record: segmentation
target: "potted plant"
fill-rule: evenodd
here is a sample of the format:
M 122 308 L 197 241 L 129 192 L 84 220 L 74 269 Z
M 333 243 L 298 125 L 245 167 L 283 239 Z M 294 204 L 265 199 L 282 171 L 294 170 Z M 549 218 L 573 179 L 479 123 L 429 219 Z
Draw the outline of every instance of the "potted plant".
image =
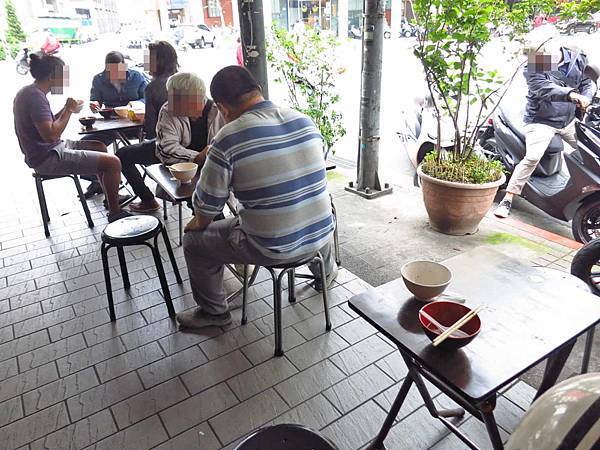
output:
M 496 71 L 483 69 L 479 63 L 478 58 L 485 44 L 491 40 L 493 26 L 499 23 L 500 13 L 505 7 L 503 2 L 494 0 L 414 0 L 413 5 L 419 30 L 415 52 L 423 67 L 428 90 L 437 120 L 437 145 L 433 152 L 428 154 L 418 168 L 418 174 L 421 180 L 424 201 L 432 228 L 443 233 L 461 235 L 475 233 L 480 222 L 491 206 L 497 190 L 505 181 L 502 165 L 497 161 L 489 161 L 474 151 L 477 140 L 477 131 L 487 119 L 487 111 L 495 95 L 499 93 L 502 84 Z M 443 118 L 451 124 L 453 139 L 451 145 L 441 148 L 442 122 Z
M 335 88 L 337 78 L 345 69 L 335 67 L 335 52 L 339 44 L 336 37 L 312 28 L 305 29 L 300 36 L 275 25 L 272 30 L 272 37 L 269 43 L 267 57 L 270 64 L 277 74 L 276 81 L 284 83 L 286 87 L 291 107 L 305 114 L 311 118 L 319 130 L 324 140 L 326 157 L 332 151 L 335 143 L 347 133 L 342 121 L 342 114 L 339 110 L 340 97 Z

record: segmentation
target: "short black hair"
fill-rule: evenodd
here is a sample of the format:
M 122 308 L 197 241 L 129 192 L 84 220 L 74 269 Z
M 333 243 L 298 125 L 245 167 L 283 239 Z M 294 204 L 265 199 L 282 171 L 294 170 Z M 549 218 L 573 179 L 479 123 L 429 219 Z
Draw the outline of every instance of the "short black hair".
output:
M 179 69 L 178 58 L 176 51 L 171 44 L 166 41 L 158 41 L 149 44 L 148 47 L 149 52 L 155 52 L 156 64 L 156 76 L 172 75 Z
M 125 58 L 123 54 L 121 52 L 117 51 L 110 51 L 105 57 L 105 64 L 116 64 L 123 63 L 125 62 Z
M 252 93 L 261 94 L 261 87 L 251 73 L 246 68 L 235 65 L 222 68 L 213 78 L 210 87 L 210 92 L 213 100 L 217 103 L 221 103 L 233 106 L 239 106 L 244 100 L 248 93 Z
M 62 69 L 65 64 L 63 60 L 58 57 L 46 54 L 42 52 L 38 52 L 29 54 L 30 62 L 29 61 L 31 74 L 36 81 L 45 81 L 49 79 L 51 75 L 57 72 L 57 69 Z

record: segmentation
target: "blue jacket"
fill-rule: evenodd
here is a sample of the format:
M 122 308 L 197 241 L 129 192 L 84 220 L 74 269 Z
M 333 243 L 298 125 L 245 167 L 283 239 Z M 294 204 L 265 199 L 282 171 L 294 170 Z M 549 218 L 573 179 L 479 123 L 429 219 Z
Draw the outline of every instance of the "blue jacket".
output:
M 90 96 L 90 101 L 96 101 L 100 102 L 102 106 L 110 107 L 123 106 L 127 105 L 130 101 L 139 100 L 143 100 L 146 87 L 148 82 L 142 74 L 133 70 L 127 70 L 126 81 L 121 85 L 121 89 L 117 90 L 107 77 L 105 71 L 94 76 Z
M 591 101 L 594 94 L 594 87 L 592 82 L 584 73 L 587 63 L 587 57 L 582 53 L 577 54 L 572 50 L 563 48 L 564 62 L 564 72 L 560 67 L 556 70 L 544 72 L 535 72 L 525 67 L 524 72 L 528 87 L 527 103 L 524 119 L 525 123 L 539 123 L 549 125 L 556 128 L 564 128 L 575 119 L 577 106 L 569 100 L 568 95 L 574 91 L 584 95 Z

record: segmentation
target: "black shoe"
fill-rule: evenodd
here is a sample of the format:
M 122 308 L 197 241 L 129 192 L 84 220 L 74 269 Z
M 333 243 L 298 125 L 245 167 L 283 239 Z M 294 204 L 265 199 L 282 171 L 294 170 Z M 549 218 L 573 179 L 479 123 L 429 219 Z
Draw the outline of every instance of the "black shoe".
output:
M 92 181 L 84 194 L 84 199 L 89 199 L 96 195 L 104 193 L 103 192 L 102 187 L 100 183 L 97 181 Z
M 130 213 L 124 210 L 120 210 L 120 211 L 112 215 L 108 215 L 108 222 L 111 223 L 120 219 L 133 216 Z
M 131 199 L 131 196 L 129 195 L 119 195 L 118 197 L 119 205 L 122 205 L 130 199 Z M 108 209 L 108 204 L 106 199 L 104 199 L 103 202 L 104 207 L 107 209 Z

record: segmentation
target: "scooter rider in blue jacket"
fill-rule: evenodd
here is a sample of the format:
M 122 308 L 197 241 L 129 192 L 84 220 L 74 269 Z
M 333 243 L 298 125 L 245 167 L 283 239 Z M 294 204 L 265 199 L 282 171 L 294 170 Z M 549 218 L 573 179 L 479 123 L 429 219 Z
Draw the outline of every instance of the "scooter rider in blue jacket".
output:
M 526 155 L 516 166 L 507 186 L 506 195 L 494 212 L 497 217 L 505 218 L 509 216 L 514 195 L 519 195 L 540 161 L 554 136 L 558 134 L 567 143 L 575 149 L 577 144 L 574 122 L 578 108 L 584 111 L 590 104 L 593 98 L 595 88 L 592 82 L 586 75 L 587 57 L 579 50 L 562 47 L 557 47 L 553 51 L 551 41 L 535 43 L 527 48 L 528 62 L 523 70 L 528 87 L 527 104 L 524 117 L 526 142 Z

